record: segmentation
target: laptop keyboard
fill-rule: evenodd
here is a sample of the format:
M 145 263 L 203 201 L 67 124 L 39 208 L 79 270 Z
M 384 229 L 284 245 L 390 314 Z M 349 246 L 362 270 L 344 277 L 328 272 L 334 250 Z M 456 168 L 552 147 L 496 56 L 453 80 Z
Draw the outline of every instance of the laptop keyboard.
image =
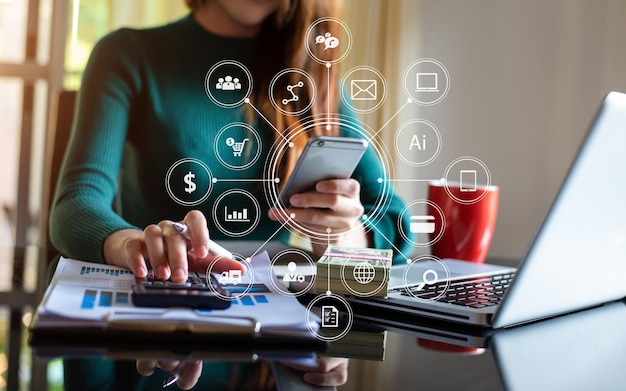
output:
M 451 281 L 447 290 L 443 293 L 446 288 L 446 282 L 441 282 L 425 286 L 420 290 L 415 286 L 403 289 L 402 295 L 415 297 L 425 300 L 430 300 L 434 299 L 440 302 L 446 302 L 451 304 L 474 308 L 483 308 L 493 306 L 499 304 L 506 290 L 513 279 L 515 272 L 502 274 Z

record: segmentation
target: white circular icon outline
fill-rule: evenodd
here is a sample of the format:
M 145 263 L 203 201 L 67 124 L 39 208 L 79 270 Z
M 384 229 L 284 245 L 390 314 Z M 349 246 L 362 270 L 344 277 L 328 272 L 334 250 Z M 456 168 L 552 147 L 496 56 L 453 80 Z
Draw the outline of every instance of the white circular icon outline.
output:
M 346 299 L 336 294 L 326 294 L 328 293 L 318 295 L 310 301 L 306 308 L 305 315 L 305 322 L 310 333 L 318 339 L 328 342 L 333 342 L 342 339 L 351 329 L 354 319 L 354 312 Z M 329 337 L 321 335 L 317 330 L 313 329 L 311 322 L 309 320 L 309 316 L 313 313 L 312 308 L 318 301 L 326 298 L 332 298 L 341 302 L 346 308 L 348 316 L 348 321 L 344 330 L 334 337 Z
M 315 100 L 317 95 L 317 91 L 315 83 L 311 76 L 303 70 L 295 68 L 287 68 L 278 73 L 274 76 L 270 82 L 268 89 L 268 93 L 271 104 L 280 112 L 286 115 L 296 116 L 304 113 L 309 110 L 312 106 Z M 294 112 L 287 110 L 282 108 L 276 103 L 274 95 L 274 90 L 275 84 L 280 78 L 289 73 L 297 73 L 305 77 L 308 81 L 308 85 L 312 92 L 308 105 L 302 109 Z
M 405 92 L 412 102 L 424 106 L 431 106 L 436 104 L 443 100 L 447 95 L 450 89 L 451 80 L 450 75 L 446 67 L 442 63 L 437 60 L 430 58 L 423 58 L 415 61 L 408 66 L 404 74 L 403 80 L 404 82 L 404 88 Z M 408 80 L 409 76 L 412 76 L 411 69 L 422 63 L 430 63 L 435 65 L 440 68 L 443 72 L 446 78 L 446 86 L 443 92 L 437 98 L 432 101 L 423 101 L 415 97 L 414 95 L 409 87 Z
M 415 299 L 421 302 L 430 302 L 435 301 L 444 296 L 447 292 L 451 283 L 451 275 L 449 269 L 441 259 L 433 255 L 423 255 L 411 260 L 406 266 L 403 272 L 403 286 L 411 287 L 416 282 L 412 281 L 408 281 L 408 274 L 411 267 L 421 261 L 434 261 L 438 263 L 445 272 L 446 276 L 444 289 L 437 295 L 429 299 L 424 299 L 417 296 L 415 294 L 411 289 L 406 289 L 406 292 Z M 423 281 L 419 286 L 431 285 L 437 282 L 435 281 L 426 281 L 426 276 L 429 272 L 433 272 L 438 278 L 438 275 L 436 271 L 432 269 L 427 269 L 422 275 Z
M 221 164 L 230 169 L 235 170 L 242 170 L 247 168 L 257 162 L 261 155 L 262 145 L 262 141 L 257 131 L 253 127 L 246 123 L 240 122 L 234 122 L 226 125 L 216 135 L 214 143 L 214 152 Z M 226 162 L 221 155 L 219 146 L 221 134 L 234 127 L 242 127 L 249 131 L 255 138 L 257 145 L 256 153 L 250 161 L 241 165 L 233 165 Z M 245 149 L 245 141 L 241 147 Z M 233 147 L 233 151 L 235 151 L 234 144 Z M 239 151 L 239 155 L 241 156 L 241 151 Z
M 316 20 L 310 25 L 305 34 L 305 47 L 310 57 L 317 62 L 323 64 L 334 64 L 339 62 L 343 60 L 349 53 L 351 49 L 352 45 L 352 34 L 348 26 L 342 21 L 336 18 L 332 17 L 324 17 Z M 310 35 L 318 24 L 324 23 L 325 22 L 330 22 L 339 24 L 346 34 L 344 38 L 348 41 L 344 52 L 337 58 L 333 60 L 324 60 L 316 56 L 310 46 Z
M 229 258 L 222 256 L 217 256 L 211 261 L 207 267 L 205 274 L 205 281 L 208 286 L 213 293 L 221 299 L 228 301 L 234 301 L 248 294 L 252 288 L 254 284 L 254 270 L 246 261 L 245 257 L 239 254 L 233 253 L 232 255 L 234 260 L 238 261 L 243 264 L 247 265 L 245 270 L 250 273 L 250 280 L 246 287 L 242 292 L 237 295 L 233 296 L 227 296 L 216 290 L 216 289 L 210 281 L 210 277 L 211 271 L 213 267 L 219 260 Z
M 400 213 L 397 222 L 397 226 L 398 230 L 403 238 L 408 242 L 418 247 L 426 247 L 430 246 L 440 240 L 445 230 L 447 222 L 444 214 L 442 209 L 435 203 L 429 200 L 419 199 L 420 200 L 415 200 L 405 205 L 405 206 Z M 404 220 L 403 217 L 407 211 L 409 211 L 411 207 L 418 204 L 424 204 L 432 206 L 436 210 L 440 217 L 441 221 L 441 226 L 439 230 L 437 235 L 432 239 L 427 242 L 418 242 L 411 239 L 407 234 L 404 229 L 402 222 Z
M 348 71 L 341 81 L 340 95 L 344 103 L 349 107 L 355 111 L 363 114 L 372 112 L 378 109 L 383 104 L 386 99 L 388 90 L 387 82 L 381 72 L 372 67 L 366 66 L 357 66 Z M 350 81 L 351 83 L 357 81 L 364 81 L 362 80 L 354 80 L 350 79 L 351 75 L 356 72 L 360 72 L 361 71 L 366 71 L 374 73 L 381 81 L 382 87 L 382 98 L 376 99 L 378 103 L 372 107 L 367 109 L 359 109 L 353 104 L 351 99 L 347 99 L 346 96 L 347 89 L 346 88 L 346 82 Z
M 281 251 L 273 257 L 268 270 L 268 274 L 269 280 L 274 288 L 281 294 L 285 296 L 294 297 L 292 296 L 298 297 L 308 292 L 315 282 L 316 275 L 312 275 L 311 281 L 307 285 L 306 287 L 301 290 L 296 292 L 292 292 L 288 290 L 283 286 L 275 281 L 275 275 L 273 272 L 273 268 L 277 260 L 281 257 L 288 254 L 292 253 L 297 254 L 304 257 L 314 271 L 315 269 L 315 264 L 312 259 L 311 256 L 302 250 L 293 248 L 289 248 Z
M 341 280 L 345 288 L 354 295 L 360 297 L 369 297 L 373 296 L 377 293 L 382 289 L 389 278 L 389 273 L 388 268 L 382 268 L 384 273 L 383 279 L 380 284 L 376 288 L 371 291 L 365 292 L 361 292 L 351 287 L 348 282 L 345 275 L 346 268 L 347 262 L 353 260 L 357 260 L 360 258 L 351 258 L 360 254 L 364 254 L 371 257 L 371 254 L 363 252 L 355 251 L 343 262 L 340 270 L 340 274 Z
M 461 204 L 470 205 L 478 202 L 481 200 L 487 195 L 488 191 L 487 189 L 491 186 L 491 174 L 487 166 L 480 159 L 470 156 L 463 156 L 456 159 L 449 164 L 444 172 L 443 181 L 446 193 L 455 201 Z M 454 183 L 454 181 L 449 181 L 448 176 L 454 165 L 462 161 L 471 161 L 477 164 L 482 167 L 486 175 L 487 183 L 479 187 L 482 189 L 484 188 L 476 198 L 465 200 L 462 199 L 453 194 L 448 185 L 448 183 Z
M 213 176 L 208 166 L 203 162 L 197 159 L 193 158 L 182 158 L 177 161 L 171 165 L 166 174 L 165 180 L 165 184 L 166 188 L 168 194 L 174 201 L 183 206 L 193 206 L 198 205 L 205 201 L 209 196 L 212 190 L 213 186 Z M 180 165 L 186 163 L 194 163 L 200 165 L 206 172 L 208 176 L 208 184 L 206 192 L 198 200 L 194 201 L 186 201 L 182 200 L 175 195 L 171 188 L 170 182 L 171 176 L 174 170 Z
M 212 212 L 213 220 L 216 226 L 220 231 L 226 235 L 233 237 L 241 237 L 246 235 L 255 229 L 259 223 L 260 219 L 260 205 L 258 201 L 254 195 L 246 190 L 242 189 L 230 189 L 219 196 L 215 201 L 213 205 Z M 218 212 L 217 210 L 221 201 L 226 197 L 233 194 L 241 194 L 249 198 L 254 203 L 255 209 L 255 216 L 254 220 L 250 226 L 245 230 L 241 232 L 232 232 L 223 227 L 218 216 Z
M 441 151 L 442 147 L 442 137 L 440 132 L 436 126 L 431 122 L 427 120 L 421 119 L 413 119 L 415 120 L 410 120 L 402 124 L 396 133 L 395 142 L 396 151 L 401 159 L 406 163 L 412 166 L 419 167 L 425 166 L 429 164 L 436 159 L 439 155 Z M 422 162 L 418 162 L 412 161 L 404 156 L 400 148 L 401 143 L 399 139 L 403 130 L 407 127 L 417 123 L 425 125 L 431 129 L 435 134 L 437 138 L 437 148 L 434 154 L 428 159 Z
M 210 68 L 205 77 L 205 91 L 208 97 L 215 103 L 219 106 L 227 108 L 237 107 L 244 103 L 245 100 L 249 98 L 252 92 L 253 86 L 253 78 L 251 72 L 241 63 L 237 61 L 233 60 L 224 60 L 215 64 Z M 226 65 L 233 65 L 241 69 L 245 74 L 248 79 L 248 85 L 247 90 L 244 95 L 241 99 L 235 102 L 231 103 L 225 103 L 221 101 L 214 96 L 212 92 L 212 86 L 210 80 L 213 73 L 219 68 Z
M 354 232 L 362 227 L 358 225 L 349 230 L 336 233 L 332 232 L 318 232 L 311 229 L 306 225 L 295 222 L 291 214 L 279 199 L 277 175 L 280 163 L 291 143 L 295 139 L 300 135 L 315 129 L 315 127 L 323 128 L 327 126 L 335 126 L 344 127 L 362 136 L 368 143 L 368 148 L 371 147 L 380 160 L 383 178 L 379 178 L 380 188 L 377 194 L 377 198 L 368 219 L 369 224 L 375 224 L 382 219 L 389 205 L 388 201 L 390 196 L 391 188 L 388 178 L 392 170 L 389 152 L 384 149 L 385 145 L 377 139 L 371 137 L 366 126 L 351 119 L 335 114 L 330 117 L 326 114 L 306 118 L 287 129 L 283 136 L 275 142 L 267 156 L 264 169 L 265 195 L 269 205 L 273 205 L 279 214 L 281 219 L 292 234 L 299 236 L 308 235 L 313 242 L 326 243 L 329 239 L 338 238 L 342 235 Z M 366 230 L 373 230 L 371 226 L 365 226 Z

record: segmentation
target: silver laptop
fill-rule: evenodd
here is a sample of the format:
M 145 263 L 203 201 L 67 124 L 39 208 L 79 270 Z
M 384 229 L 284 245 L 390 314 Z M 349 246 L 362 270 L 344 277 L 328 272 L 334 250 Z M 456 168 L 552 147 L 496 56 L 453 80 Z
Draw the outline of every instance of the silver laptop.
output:
M 517 270 L 488 264 L 477 264 L 455 260 L 442 260 L 449 271 L 449 278 L 439 281 L 429 281 L 430 295 L 423 283 L 430 267 L 428 261 L 392 267 L 387 298 L 349 297 L 355 306 L 368 306 L 370 311 L 376 307 L 399 312 L 468 324 L 498 328 L 511 326 L 591 307 L 626 297 L 626 94 L 611 92 L 604 99 L 580 149 L 551 207 Z

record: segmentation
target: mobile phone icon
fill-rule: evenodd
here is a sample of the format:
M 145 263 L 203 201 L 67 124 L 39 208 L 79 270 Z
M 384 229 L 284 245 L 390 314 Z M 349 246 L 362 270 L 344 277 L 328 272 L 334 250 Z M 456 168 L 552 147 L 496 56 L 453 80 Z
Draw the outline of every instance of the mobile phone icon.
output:
M 460 192 L 475 192 L 477 189 L 477 174 L 476 170 L 460 170 Z

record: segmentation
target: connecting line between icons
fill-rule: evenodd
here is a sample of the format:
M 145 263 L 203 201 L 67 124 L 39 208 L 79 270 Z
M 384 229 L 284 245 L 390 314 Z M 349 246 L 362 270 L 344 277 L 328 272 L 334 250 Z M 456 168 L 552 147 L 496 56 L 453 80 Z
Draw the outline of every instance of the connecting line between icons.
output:
M 212 181 L 213 183 L 222 182 L 276 182 L 276 179 L 260 179 L 256 178 L 240 179 L 223 179 L 213 178 Z
M 330 262 L 328 262 L 327 271 L 327 293 L 331 292 L 331 282 L 330 284 L 331 276 L 331 267 Z M 326 232 L 328 233 L 327 237 L 327 241 L 328 245 L 327 246 L 327 250 L 330 246 L 330 232 Z
M 372 227 L 375 230 L 390 244 L 397 253 L 403 256 L 407 263 L 411 263 L 411 260 L 404 255 L 384 234 L 377 228 L 375 224 L 370 224 L 369 221 L 369 217 L 364 215 L 364 219 L 367 223 L 368 221 L 368 226 Z
M 289 141 L 265 116 L 251 103 L 249 99 L 245 99 L 245 103 L 249 104 L 270 126 L 287 142 L 289 142 Z
M 432 182 L 441 181 L 441 179 L 385 179 L 379 178 L 379 182 Z
M 283 223 L 281 225 L 262 245 L 249 257 L 252 258 L 257 255 L 260 250 L 280 231 L 287 223 L 288 222 L 291 220 L 292 216 L 288 216 L 290 217 Z
M 411 103 L 411 100 L 407 100 L 401 108 L 400 106 L 400 109 L 396 111 L 397 112 L 386 121 L 379 129 L 379 130 L 374 133 L 371 137 L 372 139 L 376 137 L 395 117 L 410 103 Z
M 330 73 L 331 63 L 326 63 L 327 71 L 327 119 L 328 123 L 327 127 L 330 127 Z

